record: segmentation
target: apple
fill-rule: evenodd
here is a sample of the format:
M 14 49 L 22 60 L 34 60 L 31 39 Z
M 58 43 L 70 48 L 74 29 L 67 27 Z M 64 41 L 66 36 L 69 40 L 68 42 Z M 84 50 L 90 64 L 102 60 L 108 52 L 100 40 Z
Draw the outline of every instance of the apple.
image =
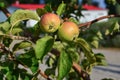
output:
M 79 29 L 77 25 L 77 24 L 74 23 L 74 22 L 66 21 L 68 22 L 63 22 L 61 26 L 60 26 L 58 30 L 58 34 L 59 38 L 63 41 L 71 41 L 78 37 L 79 33 Z
M 46 13 L 41 17 L 40 22 L 40 28 L 43 32 L 52 33 L 56 31 L 57 31 L 57 30 L 60 25 L 61 21 L 58 15 L 57 15 L 53 13 Z

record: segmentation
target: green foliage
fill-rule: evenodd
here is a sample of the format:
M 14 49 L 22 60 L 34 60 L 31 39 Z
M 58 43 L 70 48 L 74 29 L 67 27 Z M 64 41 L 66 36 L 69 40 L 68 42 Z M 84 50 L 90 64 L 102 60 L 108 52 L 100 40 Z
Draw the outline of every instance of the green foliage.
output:
M 63 79 L 69 72 L 72 66 L 72 60 L 70 56 L 69 57 L 69 53 L 67 53 L 63 50 L 64 51 L 61 51 L 59 60 L 58 69 L 58 80 L 63 80 Z
M 97 53 L 96 55 L 95 53 L 96 60 L 96 64 L 99 65 L 107 65 L 107 63 L 105 57 L 102 53 Z
M 36 10 L 37 13 L 40 17 L 44 14 L 48 12 L 44 9 L 38 8 Z
M 66 4 L 62 2 L 59 6 L 56 12 L 58 15 L 62 15 L 65 11 Z
M 115 5 L 116 4 L 116 0 L 105 0 L 105 3 L 108 5 Z
M 22 41 L 22 42 L 15 44 L 13 48 L 13 51 L 15 51 L 29 47 L 33 46 L 31 45 L 33 44 L 27 41 Z
M 5 3 L 4 2 L 0 2 L 0 8 L 4 8 L 5 7 Z
M 95 23 L 94 24 L 90 26 L 90 28 L 80 34 L 85 40 L 87 40 L 91 46 L 96 48 L 101 47 L 119 47 L 115 45 L 113 40 L 117 40 L 115 38 L 118 34 L 119 36 L 120 29 L 119 22 L 119 18 L 113 18 L 111 19 L 106 20 L 108 21 Z M 119 41 L 115 42 L 118 43 L 119 43 Z M 87 35 L 84 35 L 85 34 Z
M 96 60 L 96 59 L 92 50 L 88 43 L 83 39 L 82 38 L 78 38 L 75 42 L 77 45 L 78 43 L 78 47 L 79 45 L 82 49 L 85 55 L 88 59 L 88 60 L 90 63 L 94 63 Z
M 114 32 L 119 32 L 120 30 L 119 29 L 120 27 L 118 22 L 114 22 L 111 26 L 111 27 L 108 28 L 105 33 L 107 35 L 113 35 Z
M 119 32 L 119 25 L 117 22 L 113 23 L 111 27 L 107 27 L 105 30 L 101 31 L 100 29 L 92 29 L 92 27 L 86 30 L 81 30 L 81 32 L 78 37 L 75 38 L 77 39 L 72 40 L 69 42 L 65 42 L 61 41 L 58 37 L 57 31 L 53 33 L 42 33 L 40 28 L 39 21 L 39 17 L 48 12 L 51 12 L 57 14 L 61 19 L 61 23 L 62 25 L 65 20 L 66 17 L 68 21 L 71 21 L 77 24 L 79 24 L 78 18 L 69 16 L 72 13 L 76 15 L 76 16 L 80 16 L 81 11 L 79 6 L 78 5 L 76 9 L 77 1 L 75 0 L 67 0 L 61 3 L 62 0 L 57 3 L 53 5 L 52 6 L 54 0 L 50 0 L 51 3 L 46 5 L 45 8 L 36 10 L 37 14 L 35 12 L 28 10 L 18 10 L 13 13 L 9 18 L 9 19 L 4 22 L 0 23 L 0 79 L 3 80 L 3 78 L 10 80 L 40 80 L 40 78 L 38 78 L 40 75 L 47 79 L 51 80 L 53 79 L 58 80 L 69 79 L 82 80 L 85 78 L 82 76 L 85 76 L 91 72 L 94 66 L 103 65 L 107 65 L 105 57 L 102 53 L 94 53 L 91 46 L 93 46 L 97 48 L 99 47 L 99 40 L 105 39 L 104 38 L 106 31 L 106 29 L 108 30 L 107 35 L 110 36 L 117 32 Z M 26 21 L 30 19 L 32 19 L 38 21 L 35 25 L 30 27 L 26 27 Z M 48 66 L 44 69 L 46 70 L 42 70 L 42 68 L 40 65 Z M 73 63 L 75 63 L 78 65 L 73 65 Z M 84 72 L 87 74 L 84 74 L 80 72 Z M 56 4 L 59 4 L 59 6 L 57 5 Z M 77 10 L 77 12 L 74 11 Z
M 6 8 L 8 6 L 8 2 L 5 0 L 0 0 L 0 8 Z
M 11 27 L 9 22 L 7 21 L 5 22 L 0 23 L 0 35 L 7 34 L 10 28 Z
M 35 12 L 28 10 L 18 10 L 15 12 L 14 13 L 10 18 L 10 24 L 13 26 L 17 23 L 24 20 L 31 19 L 39 21 L 37 20 L 39 20 L 38 16 Z
M 52 10 L 54 11 L 59 15 L 65 19 L 66 18 L 71 18 L 72 17 L 71 13 L 76 15 L 75 19 L 76 17 L 77 21 L 79 19 L 78 16 L 79 18 L 82 14 L 81 13 L 81 5 L 78 5 L 78 1 L 76 0 L 46 0 L 46 2 L 45 0 L 46 4 L 51 5 Z M 75 10 L 76 10 L 76 11 L 75 12 Z
M 46 36 L 38 40 L 37 41 L 35 48 L 36 58 L 41 60 L 42 58 L 43 60 L 44 55 L 46 55 L 52 48 L 54 41 L 54 39 L 50 36 Z

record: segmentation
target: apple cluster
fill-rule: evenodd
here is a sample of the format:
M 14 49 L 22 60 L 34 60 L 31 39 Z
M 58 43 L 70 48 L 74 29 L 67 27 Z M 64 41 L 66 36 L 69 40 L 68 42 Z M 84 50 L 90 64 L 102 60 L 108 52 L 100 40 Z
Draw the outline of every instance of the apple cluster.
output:
M 61 22 L 61 18 L 56 14 L 52 13 L 46 13 L 41 17 L 40 22 L 40 28 L 43 32 L 48 33 L 53 33 L 57 31 L 57 34 L 60 40 L 65 41 L 71 41 L 78 37 L 79 33 L 79 29 L 77 25 L 78 24 L 73 23 L 75 22 L 67 21 Z

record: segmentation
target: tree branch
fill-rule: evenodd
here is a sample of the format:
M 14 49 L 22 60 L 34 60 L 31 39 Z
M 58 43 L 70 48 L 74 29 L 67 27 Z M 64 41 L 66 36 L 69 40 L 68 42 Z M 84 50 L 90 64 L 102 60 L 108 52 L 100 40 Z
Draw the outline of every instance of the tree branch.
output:
M 5 8 L 0 8 L 0 10 L 7 16 L 5 17 L 10 17 L 11 15 L 9 11 Z
M 96 22 L 106 18 L 111 18 L 116 17 L 120 17 L 120 15 L 116 15 L 112 14 L 113 15 L 104 16 L 100 17 L 88 22 L 77 25 L 80 27 L 78 28 L 86 26 L 87 27 Z
M 89 74 L 82 70 L 80 66 L 81 65 L 79 65 L 76 63 L 74 61 L 72 66 L 75 71 L 80 75 L 81 75 L 81 77 L 85 80 L 90 80 L 90 78 Z
M 48 80 L 52 80 L 50 78 L 39 69 L 38 72 L 41 76 Z

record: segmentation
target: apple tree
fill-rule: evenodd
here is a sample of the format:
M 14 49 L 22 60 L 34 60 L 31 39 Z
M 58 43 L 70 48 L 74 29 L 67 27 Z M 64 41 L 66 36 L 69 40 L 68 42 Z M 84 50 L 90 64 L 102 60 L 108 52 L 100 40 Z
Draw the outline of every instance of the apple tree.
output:
M 36 12 L 29 10 L 25 10 L 19 9 L 14 12 L 14 13 L 10 14 L 2 4 L 0 4 L 1 9 L 5 14 L 9 18 L 5 21 L 0 23 L 0 79 L 3 80 L 39 80 L 45 78 L 43 79 L 50 80 L 64 80 L 62 79 L 69 80 L 90 80 L 90 76 L 92 68 L 94 68 L 94 66 L 103 65 L 107 65 L 106 60 L 103 54 L 101 53 L 94 53 L 90 44 L 86 41 L 82 35 L 87 35 L 83 33 L 85 29 L 86 30 L 85 26 L 89 25 L 89 26 L 93 23 L 99 20 L 106 18 L 116 17 L 118 16 L 112 15 L 105 17 L 99 18 L 90 22 L 81 24 L 79 24 L 78 20 L 72 17 L 68 17 L 67 19 L 64 18 L 62 14 L 66 11 L 66 5 L 64 2 L 60 4 L 56 10 L 54 10 L 48 5 L 47 5 L 42 9 L 37 9 Z M 26 20 L 30 20 L 28 19 L 36 20 L 37 22 L 34 26 L 30 27 L 26 27 Z M 111 31 L 114 31 L 114 27 Z M 45 65 L 42 68 L 41 65 Z

